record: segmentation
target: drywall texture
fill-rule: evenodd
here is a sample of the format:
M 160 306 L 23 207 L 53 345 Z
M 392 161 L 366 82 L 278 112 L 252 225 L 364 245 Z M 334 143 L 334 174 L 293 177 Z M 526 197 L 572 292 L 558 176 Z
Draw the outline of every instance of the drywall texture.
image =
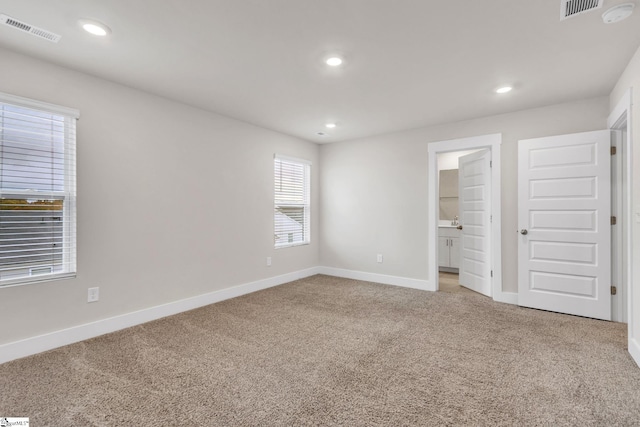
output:
M 607 97 L 586 100 L 439 126 L 418 129 L 375 137 L 321 146 L 320 153 L 321 164 L 321 243 L 320 254 L 322 265 L 332 267 L 427 280 L 427 210 L 428 206 L 427 173 L 428 143 L 502 132 L 502 245 L 503 291 L 517 293 L 517 141 L 523 139 L 605 129 L 609 103 Z M 384 263 L 376 263 L 376 253 L 384 254 Z
M 637 101 L 640 95 L 640 48 L 639 48 L 621 76 L 610 96 L 610 109 L 613 110 L 618 104 L 626 93 L 631 89 L 631 97 L 633 105 L 630 113 L 632 146 L 632 171 L 633 177 L 632 190 L 632 213 L 634 220 L 631 221 L 632 245 L 632 275 L 633 279 L 631 283 L 632 288 L 629 313 L 630 327 L 629 331 L 631 339 L 640 344 L 640 287 L 638 281 L 640 277 L 640 228 L 637 220 L 640 216 L 640 186 L 637 179 L 640 169 L 640 110 Z
M 75 279 L 4 288 L 0 288 L 0 298 L 8 315 L 0 324 L 0 344 L 9 342 L 205 293 L 318 265 L 318 145 L 174 102 L 5 50 L 1 50 L 0 91 L 78 109 L 81 115 L 78 125 L 78 273 Z M 310 245 L 273 250 L 273 157 L 274 153 L 312 160 L 312 241 Z M 100 302 L 87 304 L 87 287 L 100 286 Z M 266 267 L 266 256 L 273 257 L 273 266 Z

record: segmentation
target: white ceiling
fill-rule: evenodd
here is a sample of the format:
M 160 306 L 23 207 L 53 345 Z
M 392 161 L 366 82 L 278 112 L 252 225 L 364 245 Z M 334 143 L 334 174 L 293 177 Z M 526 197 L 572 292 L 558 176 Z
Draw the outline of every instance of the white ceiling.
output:
M 617 24 L 604 25 L 600 16 L 607 8 L 630 0 L 605 0 L 604 8 L 560 22 L 560 0 L 225 0 L 2 0 L 0 12 L 63 36 L 58 45 L 0 25 L 0 46 L 176 100 L 308 140 L 325 143 L 507 112 L 609 94 L 640 42 L 640 8 L 629 18 Z M 104 40 L 83 32 L 76 21 L 89 17 L 109 25 L 113 34 Z M 330 54 L 343 55 L 345 62 L 341 68 L 330 68 L 322 61 Z M 506 83 L 516 88 L 508 95 L 497 95 L 493 90 Z M 339 124 L 334 130 L 323 128 L 327 121 Z

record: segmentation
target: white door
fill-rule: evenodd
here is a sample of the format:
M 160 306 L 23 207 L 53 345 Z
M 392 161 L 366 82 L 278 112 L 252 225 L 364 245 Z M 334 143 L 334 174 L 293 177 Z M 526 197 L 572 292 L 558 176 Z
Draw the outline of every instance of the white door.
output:
M 518 153 L 518 260 L 518 305 L 589 317 L 610 320 L 611 314 L 610 291 L 610 184 L 610 134 L 608 130 L 518 141 Z
M 459 279 L 461 285 L 487 296 L 491 296 L 491 270 L 490 243 L 491 229 L 490 218 L 491 196 L 491 152 L 487 150 L 482 150 L 459 158 L 459 212 L 461 229 L 460 238 L 460 256 Z

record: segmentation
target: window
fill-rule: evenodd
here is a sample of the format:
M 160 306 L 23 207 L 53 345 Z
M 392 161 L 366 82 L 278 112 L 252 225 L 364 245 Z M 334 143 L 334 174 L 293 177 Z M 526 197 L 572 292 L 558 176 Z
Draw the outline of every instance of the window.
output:
M 310 237 L 310 162 L 276 155 L 274 159 L 275 208 L 274 213 L 274 232 L 275 248 L 279 248 L 304 244 L 309 244 Z
M 0 286 L 75 276 L 76 268 L 76 178 L 75 147 L 76 143 L 75 124 L 79 116 L 78 111 L 4 94 L 0 94 Z

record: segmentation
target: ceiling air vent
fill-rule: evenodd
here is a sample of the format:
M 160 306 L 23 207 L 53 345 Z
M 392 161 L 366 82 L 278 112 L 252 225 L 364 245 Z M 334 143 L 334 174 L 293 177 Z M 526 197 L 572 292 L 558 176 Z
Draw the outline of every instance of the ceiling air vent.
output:
M 580 14 L 597 9 L 601 8 L 603 4 L 604 0 L 561 0 L 561 14 L 560 19 L 561 21 Z
M 46 30 L 36 27 L 3 14 L 0 14 L 0 23 L 13 28 L 50 41 L 56 43 L 61 39 L 61 36 Z

